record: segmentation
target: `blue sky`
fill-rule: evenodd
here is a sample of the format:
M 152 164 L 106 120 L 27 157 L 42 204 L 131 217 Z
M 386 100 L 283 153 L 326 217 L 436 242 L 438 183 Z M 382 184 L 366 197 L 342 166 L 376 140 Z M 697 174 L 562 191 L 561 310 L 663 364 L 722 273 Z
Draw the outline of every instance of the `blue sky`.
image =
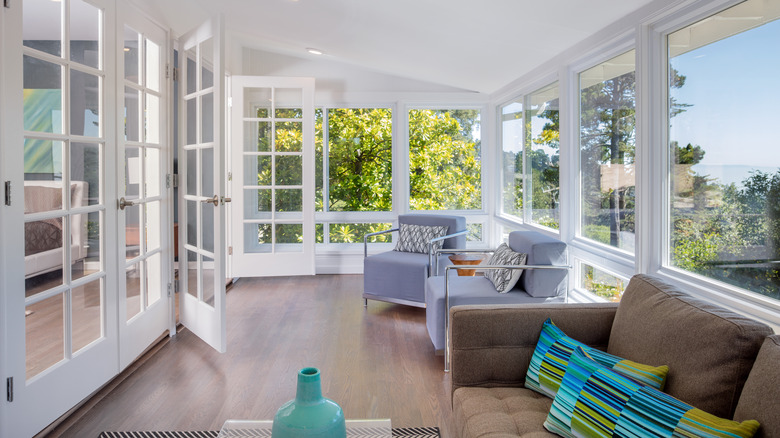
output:
M 752 168 L 768 171 L 780 169 L 780 48 L 780 20 L 775 21 L 678 56 L 672 60 L 672 66 L 687 78 L 684 87 L 671 91 L 677 102 L 693 104 L 687 111 L 671 119 L 670 140 L 676 140 L 682 145 L 689 143 L 702 146 L 706 153 L 699 170 L 720 177 L 717 167 L 728 166 L 734 171 L 725 171 L 722 177 L 728 182 L 738 178 L 737 173 L 746 174 Z

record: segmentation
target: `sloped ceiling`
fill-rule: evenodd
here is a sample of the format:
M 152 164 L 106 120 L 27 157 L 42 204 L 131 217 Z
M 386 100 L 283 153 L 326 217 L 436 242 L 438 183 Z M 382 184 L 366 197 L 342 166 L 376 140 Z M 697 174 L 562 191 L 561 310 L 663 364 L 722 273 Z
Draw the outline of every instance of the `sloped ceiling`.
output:
M 303 58 L 316 57 L 306 52 L 306 48 L 315 48 L 324 52 L 323 59 L 349 64 L 395 76 L 429 82 L 471 91 L 491 93 L 527 73 L 564 50 L 651 1 L 649 0 L 379 0 L 132 0 L 180 35 L 207 18 L 220 13 L 224 14 L 227 34 L 235 43 L 248 48 Z

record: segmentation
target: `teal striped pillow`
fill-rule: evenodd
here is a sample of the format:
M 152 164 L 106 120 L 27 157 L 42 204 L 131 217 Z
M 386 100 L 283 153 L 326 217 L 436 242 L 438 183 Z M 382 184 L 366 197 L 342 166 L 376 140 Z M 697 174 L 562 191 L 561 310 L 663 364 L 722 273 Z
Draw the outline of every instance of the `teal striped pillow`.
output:
M 548 318 L 543 324 L 542 330 L 526 375 L 525 387 L 553 398 L 556 394 L 567 368 L 569 358 L 576 347 L 580 347 L 591 355 L 597 362 L 634 380 L 661 390 L 663 389 L 668 370 L 667 366 L 652 367 L 620 358 L 590 347 L 569 337 Z
M 615 436 L 664 437 L 751 438 L 759 428 L 759 423 L 753 419 L 740 423 L 714 416 L 682 402 L 656 389 L 638 383 L 600 364 L 581 348 L 577 347 L 570 358 L 568 367 L 544 425 L 547 430 L 565 437 L 610 437 Z

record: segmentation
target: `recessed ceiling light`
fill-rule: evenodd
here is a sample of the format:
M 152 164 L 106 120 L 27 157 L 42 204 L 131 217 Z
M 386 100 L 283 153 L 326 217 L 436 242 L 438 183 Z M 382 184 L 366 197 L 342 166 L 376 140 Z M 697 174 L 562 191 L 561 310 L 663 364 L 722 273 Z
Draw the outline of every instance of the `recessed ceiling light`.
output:
M 318 55 L 323 55 L 324 51 L 323 53 L 321 50 L 313 48 L 309 48 L 305 49 L 311 54 Z

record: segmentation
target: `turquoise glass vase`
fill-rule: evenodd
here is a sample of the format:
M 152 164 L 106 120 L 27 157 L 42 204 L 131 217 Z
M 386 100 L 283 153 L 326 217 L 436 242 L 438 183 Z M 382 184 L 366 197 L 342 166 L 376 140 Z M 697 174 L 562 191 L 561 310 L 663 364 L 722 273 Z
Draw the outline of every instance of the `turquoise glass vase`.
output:
M 344 415 L 340 406 L 333 401 L 322 396 L 320 374 L 320 370 L 310 367 L 301 369 L 298 374 L 296 397 L 283 405 L 277 412 L 274 418 L 272 428 L 272 438 L 346 438 L 346 427 Z

